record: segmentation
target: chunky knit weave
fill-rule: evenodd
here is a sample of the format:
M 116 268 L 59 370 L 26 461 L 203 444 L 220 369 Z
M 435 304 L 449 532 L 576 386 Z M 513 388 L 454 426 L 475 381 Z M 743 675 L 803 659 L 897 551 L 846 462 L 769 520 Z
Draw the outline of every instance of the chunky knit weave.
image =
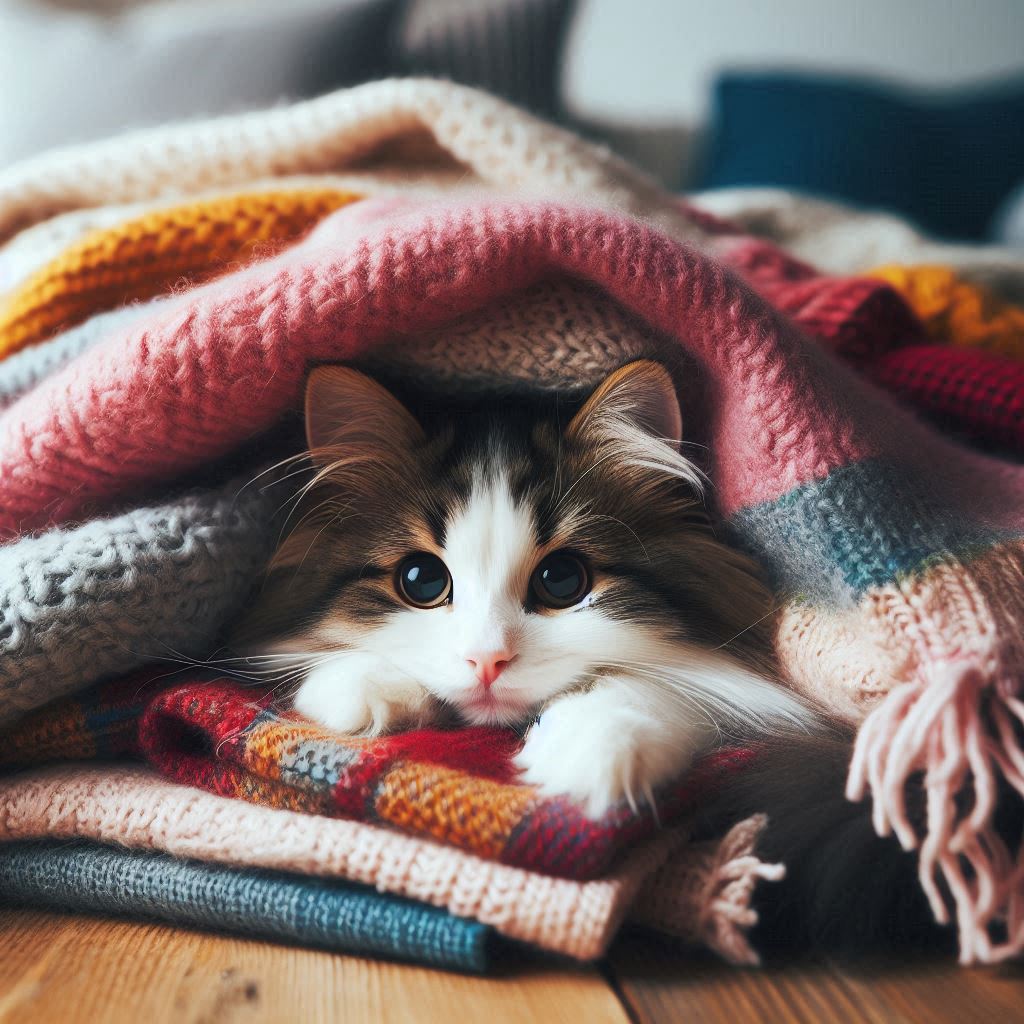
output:
M 877 354 L 908 343 L 926 340 L 924 327 L 907 304 L 892 288 L 866 277 L 828 277 L 772 244 L 745 236 L 724 234 L 714 242 L 714 251 L 775 307 L 794 319 L 804 330 L 825 343 L 826 347 L 856 365 L 861 365 Z
M 878 357 L 865 370 L 872 380 L 923 412 L 949 432 L 984 444 L 990 448 L 1020 455 L 1024 453 L 1024 362 L 983 351 L 939 345 L 921 345 L 902 348 Z
M 480 376 L 500 377 L 503 356 L 481 344 L 472 368 L 455 362 L 437 345 L 419 351 L 418 340 L 491 303 L 504 301 L 552 276 L 582 279 L 646 324 L 645 347 L 679 364 L 684 392 L 699 392 L 705 413 L 689 422 L 706 445 L 716 500 L 738 539 L 766 564 L 782 599 L 778 650 L 793 683 L 866 720 L 861 732 L 850 795 L 873 791 L 878 829 L 895 829 L 906 846 L 922 844 L 922 879 L 940 916 L 939 875 L 955 896 L 965 959 L 994 959 L 1024 946 L 1016 890 L 1023 882 L 991 826 L 997 780 L 1024 790 L 1015 720 L 1020 717 L 1022 565 L 1022 474 L 947 444 L 813 344 L 780 312 L 706 255 L 677 243 L 684 236 L 726 255 L 745 244 L 735 231 L 699 217 L 578 141 L 466 94 L 440 109 L 455 94 L 386 82 L 386 91 L 362 91 L 235 123 L 236 143 L 226 123 L 180 129 L 67 157 L 80 188 L 52 163 L 19 170 L 0 182 L 0 209 L 9 224 L 32 219 L 48 207 L 157 196 L 170 187 L 153 153 L 181 173 L 180 188 L 207 187 L 249 173 L 267 174 L 289 141 L 294 146 L 277 170 L 332 168 L 400 133 L 423 127 L 484 181 L 560 193 L 582 189 L 604 209 L 506 200 L 427 205 L 394 200 L 362 202 L 333 215 L 289 252 L 177 298 L 141 328 L 118 329 L 0 416 L 0 528 L 9 534 L 65 520 L 219 457 L 297 406 L 309 362 L 376 359 L 401 347 L 421 386 L 477 390 Z M 615 347 L 579 366 L 550 337 L 529 338 L 535 385 L 582 388 L 616 364 Z M 928 837 L 916 835 L 901 802 L 905 779 L 926 772 Z M 173 155 L 184 139 L 218 153 L 183 168 Z M 648 216 L 646 224 L 606 209 L 614 205 Z M 1011 913 L 1006 942 L 997 940 L 1003 912 Z M 130 164 L 140 173 L 128 186 L 118 174 Z M 957 818 L 955 798 L 962 797 L 971 814 Z
M 253 193 L 209 199 L 156 211 L 87 235 L 22 284 L 0 309 L 0 358 L 84 320 L 91 315 L 131 301 L 152 298 L 184 282 L 198 283 L 224 271 L 226 266 L 243 264 L 256 253 L 272 251 L 304 233 L 329 213 L 360 197 L 333 189 L 287 192 Z
M 684 234 L 703 235 L 647 177 L 610 153 L 481 92 L 449 83 L 424 79 L 378 81 L 284 108 L 150 130 L 29 159 L 0 174 L 0 240 L 60 212 L 113 203 L 138 202 L 231 187 L 283 175 L 319 173 L 341 169 L 376 155 L 386 142 L 429 134 L 447 157 L 480 182 L 507 189 L 589 196 L 650 216 Z M 408 169 L 409 151 L 398 150 L 401 164 Z M 428 162 L 437 163 L 436 149 L 427 155 Z
M 917 842 L 899 802 L 903 778 L 914 769 L 931 768 L 946 780 L 929 791 L 936 808 L 961 786 L 970 736 L 987 717 L 1008 729 L 1014 693 L 995 680 L 1013 678 L 1021 659 L 1011 622 L 1021 595 L 1020 474 L 1001 471 L 948 446 L 827 359 L 779 316 L 712 263 L 643 226 L 607 214 L 555 206 L 501 205 L 408 209 L 389 202 L 358 204 L 327 219 L 304 243 L 281 257 L 192 293 L 189 302 L 150 323 L 145 336 L 128 330 L 86 353 L 0 419 L 2 523 L 8 530 L 73 515 L 87 498 L 102 499 L 224 453 L 297 403 L 307 360 L 357 358 L 377 341 L 426 329 L 554 272 L 589 278 L 665 335 L 678 339 L 716 387 L 717 406 L 710 422 L 710 469 L 722 510 L 743 540 L 765 561 L 781 591 L 802 594 L 810 637 L 840 614 L 860 656 L 884 666 L 891 698 L 875 709 L 859 749 L 853 794 L 874 778 L 879 827 L 896 826 L 905 843 Z M 945 837 L 925 848 L 924 878 L 940 868 L 961 891 L 968 957 L 992 955 L 982 926 L 995 912 L 942 852 L 954 832 L 948 823 Z M 924 716 L 939 716 L 968 729 L 947 753 L 961 769 L 949 769 L 917 723 Z M 552 384 L 583 379 L 565 360 L 545 360 L 543 339 L 535 345 L 539 378 Z M 794 662 L 788 667 L 795 682 L 819 694 L 849 684 Z M 975 834 L 987 849 L 998 843 L 979 813 L 957 826 L 962 841 Z M 982 784 L 1010 764 L 993 752 L 974 764 Z M 978 693 L 977 675 L 988 682 L 985 709 L 968 710 L 960 693 Z M 92 425 L 88 439 L 66 436 L 69 410 Z M 977 861 L 976 871 L 997 871 L 1000 855 Z M 942 463 L 945 476 L 934 480 L 927 467 Z M 69 472 L 78 480 L 76 492 L 65 487 Z M 126 434 L 119 425 L 131 417 L 136 427 Z M 25 435 L 46 443 L 24 448 Z
M 275 497 L 256 487 L 243 488 L 245 476 L 215 490 L 192 492 L 107 518 L 99 517 L 70 529 L 54 529 L 0 549 L 0 723 L 107 674 L 122 672 L 154 660 L 173 661 L 207 655 L 224 620 L 240 606 L 272 551 L 277 535 L 274 525 Z
M 1024 451 L 1024 426 L 1018 415 L 1018 369 L 985 354 L 950 351 L 946 346 L 920 346 L 926 335 L 924 327 L 889 288 L 880 288 L 868 278 L 827 278 L 772 247 L 746 240 L 721 253 L 763 294 L 801 326 L 876 382 L 953 434 L 995 451 Z M 476 375 L 478 387 L 505 391 L 511 383 L 534 386 L 536 375 L 528 338 L 546 334 L 588 377 L 599 374 L 612 358 L 640 357 L 651 350 L 643 335 L 622 311 L 595 291 L 570 282 L 543 283 L 511 300 L 474 314 L 419 341 L 419 353 L 410 363 L 401 344 L 386 345 L 363 360 L 367 370 L 414 371 L 426 344 L 447 350 L 448 356 L 434 361 L 439 370 L 449 362 L 461 368 L 477 364 L 481 334 L 488 334 L 490 357 Z M 117 325 L 150 314 L 156 307 L 137 304 L 96 316 L 48 341 L 0 361 L 0 409 L 107 335 Z M 118 256 L 131 264 L 136 254 L 131 251 Z
M 6 903 L 21 903 L 67 911 L 121 915 L 292 942 L 342 952 L 389 957 L 464 971 L 483 972 L 490 966 L 490 928 L 475 921 L 349 883 L 328 882 L 277 873 L 236 869 L 115 848 L 78 844 L 35 843 L 0 846 L 0 898 Z
M 735 963 L 757 964 L 759 959 L 749 942 L 747 931 L 757 924 L 757 914 L 751 905 L 754 890 L 759 882 L 781 880 L 785 875 L 785 866 L 761 862 L 755 854 L 758 837 L 769 821 L 764 815 L 755 815 L 736 824 L 721 840 L 689 845 L 685 859 L 669 857 L 640 891 L 631 911 L 631 918 L 648 926 L 695 942 L 710 934 L 715 934 L 714 948 Z
M 127 306 L 89 319 L 79 326 L 56 336 L 48 342 L 0 360 L 0 410 L 5 408 L 45 378 L 69 363 L 88 348 L 100 341 L 118 325 L 129 323 L 135 317 L 147 314 L 150 310 L 142 306 Z
M 359 882 L 479 920 L 507 936 L 583 960 L 601 956 L 640 891 L 643 907 L 662 906 L 657 926 L 708 945 L 725 956 L 749 962 L 753 954 L 743 937 L 747 929 L 732 908 L 723 920 L 717 909 L 725 889 L 743 876 L 753 883 L 774 873 L 751 856 L 752 848 L 728 837 L 717 856 L 708 845 L 680 846 L 683 837 L 670 833 L 634 851 L 611 875 L 587 883 L 554 878 L 490 862 L 442 845 L 358 822 L 323 818 L 231 800 L 162 780 L 144 768 L 79 765 L 41 770 L 0 781 L 0 841 L 52 838 L 87 839 L 216 863 L 265 868 Z M 661 885 L 669 885 L 672 896 L 657 897 Z
M 57 259 L 68 249 L 80 243 L 90 234 L 108 230 L 157 212 L 181 206 L 236 197 L 242 194 L 292 193 L 300 191 L 319 193 L 435 195 L 463 191 L 479 191 L 481 184 L 476 174 L 468 174 L 456 164 L 426 163 L 420 165 L 373 166 L 371 170 L 358 165 L 335 172 L 312 174 L 287 174 L 179 194 L 174 193 L 141 201 L 78 208 L 38 222 L 16 234 L 0 246 L 0 292 L 13 292 L 46 264 Z
M 147 324 L 147 332 L 119 332 L 77 361 L 73 371 L 48 378 L 19 409 L 20 415 L 0 420 L 4 501 L 0 529 L 63 519 L 86 500 L 195 465 L 230 448 L 295 403 L 307 360 L 357 357 L 370 353 L 374 342 L 422 331 L 554 272 L 590 278 L 639 312 L 667 335 L 693 330 L 692 354 L 709 359 L 711 372 L 723 371 L 724 342 L 749 332 L 749 317 L 774 316 L 712 264 L 631 222 L 602 214 L 549 206 L 493 205 L 409 210 L 389 201 L 356 204 L 351 217 L 335 214 L 301 246 L 223 283 L 193 290 Z M 87 448 L 111 452 L 93 467 L 72 468 L 85 455 L 80 441 L 62 445 L 61 409 L 71 404 L 93 424 Z M 538 384 L 550 386 L 593 382 L 543 346 L 535 346 Z M 791 349 L 797 336 L 778 318 L 764 327 Z M 833 457 L 854 456 L 875 446 L 867 437 L 863 443 L 843 441 Z M 424 259 L 427 253 L 450 250 L 470 253 L 465 263 Z M 799 450 L 792 473 L 810 473 L 816 455 Z M 769 481 L 752 468 L 763 486 L 781 493 L 795 476 Z M 26 453 L 17 438 L 29 428 L 41 443 Z M 72 495 L 54 473 L 78 475 L 80 488 Z M 663 262 L 638 279 L 633 268 L 649 258 Z M 170 398 L 141 407 L 135 398 L 143 393 Z M 666 291 L 672 281 L 687 303 L 670 303 Z M 810 365 L 823 365 L 802 345 L 795 348 Z M 204 352 L 215 344 L 218 364 L 211 367 Z M 452 372 L 454 363 L 434 371 L 425 360 L 423 373 Z M 102 374 L 102 416 L 96 416 L 99 379 Z M 751 356 L 757 365 L 767 350 L 763 344 Z M 131 419 L 136 429 L 123 435 L 120 424 Z M 451 303 L 438 307 L 434 294 L 444 294 Z M 722 495 L 728 512 L 738 495 Z M 749 391 L 757 382 L 750 378 L 738 390 Z M 851 377 L 853 394 L 864 391 Z
M 725 237 L 717 241 L 715 250 L 744 275 L 760 294 L 878 384 L 952 433 L 996 450 L 1021 452 L 1024 433 L 1020 399 L 1021 369 L 994 353 L 1024 354 L 1024 309 L 998 299 L 983 288 L 963 281 L 947 267 L 891 267 L 873 270 L 867 277 L 829 279 L 771 244 L 745 237 Z M 874 277 L 884 280 L 892 288 L 878 289 Z M 923 345 L 930 338 L 943 344 Z

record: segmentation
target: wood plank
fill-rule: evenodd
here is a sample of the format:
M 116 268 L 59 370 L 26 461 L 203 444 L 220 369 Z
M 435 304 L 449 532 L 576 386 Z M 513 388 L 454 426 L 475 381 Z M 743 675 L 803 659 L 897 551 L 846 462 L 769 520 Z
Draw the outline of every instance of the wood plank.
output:
M 850 972 L 825 965 L 807 964 L 768 969 L 738 969 L 706 955 L 694 954 L 677 944 L 651 935 L 635 933 L 623 936 L 611 951 L 606 972 L 638 1024 L 757 1021 L 761 1024 L 911 1024 L 953 1022 L 957 1024 L 1011 1024 L 1024 1020 L 1024 974 L 1019 967 L 965 970 L 951 963 L 915 962 Z
M 483 978 L 167 927 L 22 910 L 1 910 L 0 915 L 0 1022 L 75 1020 L 76 1024 L 187 1024 L 239 1024 L 344 1021 L 348 1024 L 483 1021 L 487 1024 L 569 1022 L 629 1024 L 616 996 L 597 970 L 514 953 L 499 977 Z
M 945 963 L 917 962 L 895 967 L 891 966 L 841 971 L 846 986 L 865 1000 L 872 999 L 885 1009 L 892 1021 L 955 1021 L 959 1024 L 1010 1024 L 1024 1020 L 1024 968 L 1020 965 L 1004 965 L 988 968 L 963 968 Z

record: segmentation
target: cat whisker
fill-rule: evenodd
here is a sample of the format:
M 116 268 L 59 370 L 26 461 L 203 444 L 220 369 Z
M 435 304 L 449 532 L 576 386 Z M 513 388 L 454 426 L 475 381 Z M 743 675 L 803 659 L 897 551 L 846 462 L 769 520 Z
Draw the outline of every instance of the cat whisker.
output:
M 719 651 L 727 647 L 746 633 L 779 612 L 784 605 L 780 603 L 772 606 L 768 611 L 725 641 L 710 650 Z
M 274 473 L 275 471 L 294 464 L 298 462 L 304 462 L 308 463 L 308 453 L 304 452 L 300 452 L 284 458 L 264 469 L 242 485 L 239 489 L 236 496 L 239 495 L 248 488 L 254 485 L 262 478 Z M 283 477 L 274 480 L 270 486 L 289 478 L 290 477 Z
M 297 566 L 295 568 L 295 578 L 297 579 L 302 568 L 314 547 L 324 533 L 330 528 L 337 526 L 359 513 L 352 513 L 352 515 L 336 517 L 327 520 L 310 542 Z
M 641 785 L 644 798 L 647 805 L 650 810 L 656 827 L 660 829 L 662 824 L 653 787 L 650 782 L 645 780 Z
M 590 521 L 597 521 L 606 520 L 614 522 L 621 526 L 631 534 L 643 552 L 645 559 L 649 564 L 651 560 L 646 548 L 639 536 L 634 529 L 617 517 L 606 514 L 598 514 L 590 513 L 585 517 Z
M 614 450 L 599 459 L 580 474 L 556 503 L 554 509 L 555 514 L 559 511 L 571 492 L 592 472 L 611 459 L 617 457 L 619 453 Z
M 626 783 L 625 797 L 628 805 L 634 815 L 638 814 L 638 806 L 637 801 L 633 792 L 631 781 Z

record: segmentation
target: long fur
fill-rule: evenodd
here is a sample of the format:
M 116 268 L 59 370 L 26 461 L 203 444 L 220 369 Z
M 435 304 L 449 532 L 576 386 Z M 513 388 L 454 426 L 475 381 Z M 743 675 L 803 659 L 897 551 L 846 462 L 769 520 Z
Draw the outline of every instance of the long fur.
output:
M 235 630 L 234 643 L 267 678 L 289 685 L 299 711 L 341 731 L 381 732 L 455 718 L 521 726 L 527 733 L 517 764 L 523 778 L 548 792 L 567 794 L 597 816 L 619 800 L 657 802 L 656 786 L 679 774 L 699 752 L 727 740 L 760 744 L 756 767 L 731 778 L 705 811 L 701 827 L 713 835 L 751 813 L 766 812 L 770 819 L 760 854 L 787 864 L 787 880 L 757 889 L 759 946 L 766 955 L 804 949 L 834 953 L 950 944 L 950 934 L 934 925 L 915 876 L 916 862 L 894 840 L 875 837 L 867 810 L 842 796 L 851 743 L 778 681 L 770 641 L 773 601 L 752 561 L 720 540 L 703 501 L 704 476 L 681 450 L 682 415 L 670 377 L 659 365 L 639 361 L 615 373 L 578 409 L 548 402 L 456 407 L 406 404 L 362 374 L 339 366 L 316 370 L 307 390 L 308 475 L 298 492 L 290 526 L 250 610 Z M 531 598 L 531 573 L 549 553 L 571 551 L 589 566 L 593 589 L 573 607 L 554 610 Z M 398 567 L 413 552 L 426 552 L 444 560 L 453 581 L 450 603 L 433 609 L 410 609 L 395 586 Z M 484 690 L 467 665 L 469 652 L 489 647 L 511 659 L 494 685 Z
M 767 813 L 768 825 L 759 842 L 758 855 L 766 861 L 786 864 L 786 879 L 757 887 L 753 901 L 760 920 L 750 936 L 756 948 L 768 959 L 802 953 L 848 960 L 927 950 L 949 952 L 955 948 L 955 930 L 936 924 L 917 877 L 917 853 L 904 851 L 894 836 L 880 837 L 874 831 L 868 806 L 847 801 L 843 791 L 852 748 L 850 735 L 791 737 L 763 742 L 753 767 L 730 778 L 703 811 L 699 827 L 712 836 L 751 813 Z M 907 790 L 911 813 L 921 816 L 921 787 L 916 783 Z

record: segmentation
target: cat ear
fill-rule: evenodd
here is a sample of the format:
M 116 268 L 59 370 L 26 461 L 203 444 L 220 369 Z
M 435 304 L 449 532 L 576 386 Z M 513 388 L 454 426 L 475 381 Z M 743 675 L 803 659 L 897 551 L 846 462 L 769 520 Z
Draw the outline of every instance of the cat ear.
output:
M 368 376 L 348 367 L 329 365 L 315 368 L 309 375 L 305 396 L 305 418 L 307 443 L 314 462 L 324 461 L 340 447 L 371 447 L 406 455 L 410 448 L 426 439 L 422 428 L 409 411 L 388 391 Z
M 682 437 L 682 419 L 679 401 L 671 376 L 661 364 L 648 360 L 639 360 L 624 366 L 612 373 L 594 392 L 569 424 L 567 434 L 581 436 L 596 433 L 614 433 L 616 427 L 626 424 L 639 428 L 650 437 L 662 440 L 677 450 Z

